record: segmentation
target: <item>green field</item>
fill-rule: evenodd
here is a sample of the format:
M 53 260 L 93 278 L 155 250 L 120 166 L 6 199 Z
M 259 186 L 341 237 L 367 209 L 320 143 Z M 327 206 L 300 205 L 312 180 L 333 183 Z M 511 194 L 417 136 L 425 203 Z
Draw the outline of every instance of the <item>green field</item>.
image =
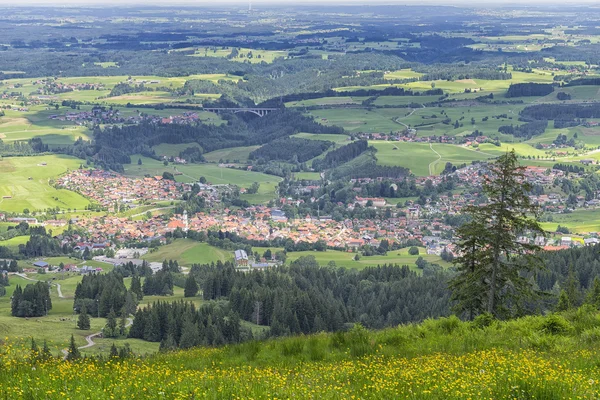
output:
M 177 260 L 182 265 L 189 266 L 193 264 L 204 264 L 219 261 L 225 261 L 232 258 L 232 254 L 224 250 L 202 243 L 186 239 L 179 239 L 170 244 L 159 247 L 157 251 L 146 254 L 143 258 L 148 261 L 153 262 L 161 262 L 165 260 Z
M 456 145 L 446 144 L 412 143 L 383 141 L 372 141 L 368 143 L 377 149 L 376 157 L 380 165 L 408 167 L 414 175 L 423 176 L 438 174 L 444 169 L 446 162 L 450 162 L 455 165 L 473 161 L 491 158 L 491 156 Z
M 56 110 L 48 110 L 43 106 L 33 106 L 27 111 L 5 110 L 5 116 L 0 117 L 0 139 L 6 142 L 23 141 L 35 138 L 42 138 L 43 142 L 51 147 L 58 145 L 62 146 L 71 144 L 80 137 L 87 140 L 89 139 L 89 130 L 85 127 L 81 126 L 77 126 L 70 122 L 54 120 L 48 119 L 52 115 L 58 113 Z
M 251 152 L 259 148 L 261 146 L 247 146 L 243 147 L 238 147 L 228 148 L 211 152 L 204 154 L 204 156 L 207 162 L 217 163 L 220 162 L 237 162 L 244 163 L 248 161 L 249 156 Z
M 544 222 L 540 225 L 547 231 L 555 232 L 558 225 L 568 228 L 571 232 L 579 233 L 600 232 L 600 210 L 596 209 L 589 210 L 579 209 L 567 214 L 551 214 L 553 222 Z
M 148 174 L 154 176 L 161 175 L 165 171 L 175 173 L 178 171 L 184 175 L 177 175 L 176 180 L 183 182 L 197 182 L 202 175 L 207 179 L 207 181 L 213 184 L 232 184 L 247 188 L 251 186 L 253 182 L 258 182 L 261 186 L 262 194 L 275 195 L 274 189 L 275 185 L 282 179 L 275 176 L 238 169 L 226 168 L 211 164 L 195 164 L 177 165 L 171 164 L 165 167 L 161 161 L 138 155 L 132 155 L 131 158 L 134 162 L 125 166 L 125 174 L 131 176 L 144 176 Z M 142 165 L 136 164 L 138 159 L 142 159 Z
M 349 143 L 349 136 L 340 134 L 323 134 L 303 133 L 299 133 L 291 136 L 293 137 L 314 140 L 331 141 L 338 145 L 344 145 Z
M 452 265 L 444 261 L 439 256 L 426 254 L 425 248 L 419 248 L 420 255 L 408 255 L 408 248 L 398 250 L 389 251 L 387 255 L 381 256 L 361 256 L 358 262 L 354 260 L 356 253 L 333 250 L 328 250 L 323 252 L 313 251 L 291 252 L 287 252 L 287 263 L 294 261 L 301 257 L 308 256 L 314 256 L 317 262 L 323 266 L 327 265 L 331 262 L 334 262 L 336 266 L 352 269 L 361 269 L 369 266 L 373 266 L 385 264 L 392 264 L 407 265 L 416 271 L 419 271 L 415 263 L 418 257 L 423 257 L 427 262 L 436 263 L 444 267 Z M 262 255 L 268 248 L 261 247 L 253 247 L 253 251 Z M 284 249 L 278 248 L 270 248 L 273 254 Z
M 90 202 L 78 194 L 67 190 L 59 190 L 49 185 L 49 181 L 70 170 L 79 168 L 81 161 L 72 157 L 61 155 L 46 155 L 42 156 L 5 158 L 0 159 L 0 197 L 8 196 L 12 198 L 0 198 L 0 210 L 15 212 L 21 212 L 26 208 L 31 211 L 57 207 L 64 210 L 71 209 L 84 209 Z
M 158 156 L 177 157 L 182 152 L 188 148 L 193 147 L 200 148 L 200 144 L 194 142 L 190 143 L 172 144 L 164 143 L 157 145 L 153 146 L 152 148 Z

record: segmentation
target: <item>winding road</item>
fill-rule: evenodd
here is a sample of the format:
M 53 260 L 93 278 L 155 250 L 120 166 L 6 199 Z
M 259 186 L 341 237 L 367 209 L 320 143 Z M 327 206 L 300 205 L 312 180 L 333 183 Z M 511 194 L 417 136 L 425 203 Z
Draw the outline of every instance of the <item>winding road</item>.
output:
M 89 348 L 97 344 L 93 341 L 93 338 L 98 337 L 102 334 L 102 332 L 98 332 L 89 335 L 85 337 L 87 344 L 83 346 L 78 347 L 79 350 Z M 126 328 L 130 327 L 133 323 L 133 319 L 131 318 L 127 318 L 127 323 L 125 326 Z M 67 349 L 63 349 L 60 351 L 64 354 L 64 358 L 65 360 L 68 355 L 68 351 Z
M 438 157 L 438 159 L 429 164 L 429 175 L 431 176 L 435 174 L 434 168 L 437 163 L 442 159 L 442 157 L 437 151 L 433 149 L 432 143 L 429 143 L 430 148 Z

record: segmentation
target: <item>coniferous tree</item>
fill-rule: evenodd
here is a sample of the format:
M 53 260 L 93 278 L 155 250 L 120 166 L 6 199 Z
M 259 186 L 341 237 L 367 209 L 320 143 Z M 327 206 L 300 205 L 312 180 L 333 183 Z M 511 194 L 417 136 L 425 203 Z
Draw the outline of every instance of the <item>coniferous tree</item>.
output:
M 600 309 L 600 279 L 596 276 L 593 281 L 592 284 L 589 289 L 586 298 L 586 303 L 592 305 L 598 309 Z
M 118 336 L 117 325 L 117 316 L 112 307 L 107 317 L 107 323 L 104 330 L 104 336 L 109 337 L 116 337 Z
M 118 350 L 114 342 L 113 343 L 110 350 L 110 358 L 118 358 L 119 355 Z
M 193 297 L 197 294 L 199 289 L 193 274 L 189 274 L 185 282 L 184 295 L 184 297 Z
M 136 295 L 138 301 L 143 299 L 143 294 L 140 277 L 137 275 L 133 275 L 130 287 L 130 291 Z
M 77 325 L 80 330 L 89 330 L 91 326 L 90 318 L 88 314 L 87 309 L 85 305 L 84 304 L 80 310 L 80 313 L 78 318 Z
M 531 201 L 528 195 L 532 186 L 527 182 L 514 150 L 501 156 L 491 165 L 485 177 L 482 190 L 488 201 L 487 205 L 467 207 L 465 211 L 474 221 L 470 228 L 459 232 L 458 238 L 460 243 L 476 242 L 476 237 L 483 238 L 483 244 L 472 256 L 476 263 L 474 269 L 463 266 L 456 277 L 450 283 L 454 296 L 468 306 L 464 308 L 474 315 L 487 312 L 497 317 L 507 317 L 519 311 L 525 299 L 534 294 L 531 282 L 523 276 L 523 272 L 533 272 L 541 266 L 536 252 L 540 247 L 527 243 L 520 243 L 517 239 L 519 235 L 530 233 L 537 237 L 545 235 L 536 219 L 530 216 L 537 217 L 537 208 Z M 477 286 L 482 287 L 484 294 L 482 298 L 478 290 L 472 290 Z
M 182 330 L 181 338 L 179 343 L 179 347 L 184 349 L 193 347 L 198 345 L 200 341 L 200 336 L 199 334 L 198 325 L 189 317 L 184 320 Z
M 72 334 L 71 336 L 70 343 L 68 351 L 66 358 L 67 361 L 73 361 L 79 359 L 81 356 L 80 352 L 75 342 L 74 336 Z

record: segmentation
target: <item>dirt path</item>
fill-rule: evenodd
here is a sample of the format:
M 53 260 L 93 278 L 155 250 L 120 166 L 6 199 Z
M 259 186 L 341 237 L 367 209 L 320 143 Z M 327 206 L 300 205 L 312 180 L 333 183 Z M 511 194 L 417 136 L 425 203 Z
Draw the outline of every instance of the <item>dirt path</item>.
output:
M 430 143 L 429 142 L 430 148 L 439 158 L 431 163 L 429 165 L 429 175 L 432 176 L 434 175 L 434 168 L 437 163 L 442 159 L 442 157 L 437 151 L 433 149 L 432 143 Z
M 60 298 L 64 298 L 64 297 L 61 290 L 61 285 L 58 283 L 56 283 L 58 297 Z
M 87 344 L 83 346 L 78 347 L 79 350 L 84 349 L 92 347 L 97 344 L 93 341 L 93 338 L 98 337 L 103 333 L 101 332 L 96 332 L 98 333 L 91 334 L 85 337 Z M 133 319 L 131 318 L 127 318 L 127 323 L 125 327 L 130 327 L 133 323 Z M 67 349 L 63 349 L 60 351 L 64 354 L 64 358 L 65 360 L 68 355 L 68 351 Z
M 407 118 L 411 116 L 417 109 L 415 107 L 410 113 L 403 117 L 398 117 L 393 119 L 393 121 L 404 126 L 408 129 L 409 129 L 409 126 L 406 124 L 400 121 L 401 118 Z M 424 105 L 423 108 L 425 108 Z M 416 129 L 415 130 L 416 132 Z
M 45 281 L 41 281 L 36 279 L 30 278 L 24 274 L 18 273 L 15 274 L 15 275 L 27 280 L 37 282 L 47 282 Z M 62 293 L 60 284 L 58 283 L 54 283 L 55 286 L 56 284 L 57 289 L 57 293 L 59 298 L 65 298 Z M 48 284 L 52 285 L 51 283 Z

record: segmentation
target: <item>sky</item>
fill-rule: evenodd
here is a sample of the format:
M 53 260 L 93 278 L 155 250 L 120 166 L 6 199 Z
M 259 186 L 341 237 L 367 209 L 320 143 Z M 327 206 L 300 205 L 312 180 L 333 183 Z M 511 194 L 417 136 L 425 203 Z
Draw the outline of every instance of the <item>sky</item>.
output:
M 258 6 L 267 4 L 282 5 L 318 5 L 335 4 L 364 5 L 386 4 L 409 5 L 440 4 L 438 5 L 469 5 L 474 7 L 495 4 L 513 5 L 552 4 L 557 4 L 561 5 L 570 4 L 598 4 L 598 0 L 529 0 L 525 3 L 521 0 L 482 0 L 475 2 L 468 0 L 252 0 L 252 4 Z M 0 6 L 48 5 L 52 6 L 73 5 L 111 5 L 116 6 L 140 5 L 174 6 L 176 5 L 199 6 L 243 5 L 248 3 L 247 1 L 233 0 L 220 0 L 216 1 L 200 0 L 0 0 Z

